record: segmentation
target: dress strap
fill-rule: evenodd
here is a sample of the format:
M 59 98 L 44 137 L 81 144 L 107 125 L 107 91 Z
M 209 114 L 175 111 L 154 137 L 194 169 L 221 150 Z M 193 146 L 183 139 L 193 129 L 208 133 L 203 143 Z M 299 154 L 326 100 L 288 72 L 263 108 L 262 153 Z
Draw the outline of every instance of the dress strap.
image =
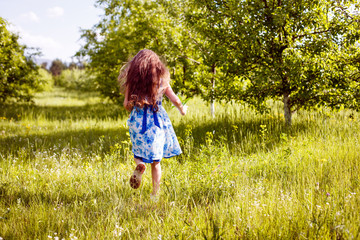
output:
M 140 134 L 144 134 L 146 132 L 147 128 L 147 113 L 148 105 L 145 105 L 143 109 L 144 113 L 143 114 L 142 131 L 141 129 Z M 153 113 L 155 127 L 156 126 L 160 128 L 160 124 L 159 124 L 157 112 L 155 111 L 154 110 L 152 105 L 148 106 L 150 107 L 150 111 L 154 112 Z M 158 105 L 160 105 L 161 105 L 161 101 L 160 104 L 159 104 L 159 102 L 158 101 Z

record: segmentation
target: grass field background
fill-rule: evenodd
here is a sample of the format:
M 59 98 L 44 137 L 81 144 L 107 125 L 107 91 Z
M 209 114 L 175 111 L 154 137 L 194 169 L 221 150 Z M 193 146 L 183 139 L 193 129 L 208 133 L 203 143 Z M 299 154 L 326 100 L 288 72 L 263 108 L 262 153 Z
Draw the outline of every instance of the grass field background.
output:
M 281 103 L 269 102 L 271 111 L 261 115 L 245 105 L 216 103 L 216 117 L 211 119 L 209 106 L 197 98 L 189 100 L 188 116 L 182 117 L 168 102 L 164 103 L 173 124 L 184 153 L 180 157 L 162 160 L 163 175 L 159 199 L 157 203 L 150 200 L 151 184 L 150 167 L 146 172 L 140 190 L 131 189 L 128 182 L 135 166 L 133 160 L 126 121 L 128 115 L 123 108 L 103 100 L 93 93 L 80 93 L 55 89 L 54 91 L 38 94 L 34 104 L 2 104 L 0 112 L 0 239 L 214 239 L 360 239 L 360 114 L 349 110 L 333 111 L 323 107 L 315 111 L 298 111 L 293 118 L 293 125 L 290 129 L 285 127 Z

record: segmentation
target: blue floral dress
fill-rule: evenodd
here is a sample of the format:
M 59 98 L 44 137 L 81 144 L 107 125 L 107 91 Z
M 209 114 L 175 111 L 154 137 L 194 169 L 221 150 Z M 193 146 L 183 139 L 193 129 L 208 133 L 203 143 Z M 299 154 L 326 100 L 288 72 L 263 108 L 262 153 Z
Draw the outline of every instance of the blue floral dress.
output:
M 169 117 L 164 108 L 159 100 L 158 105 L 158 110 L 156 113 L 151 106 L 146 106 L 143 108 L 134 107 L 128 120 L 129 131 L 132 144 L 132 152 L 134 153 L 134 157 L 141 159 L 143 162 L 148 163 L 159 162 L 163 158 L 168 158 L 179 155 L 183 152 L 181 149 Z

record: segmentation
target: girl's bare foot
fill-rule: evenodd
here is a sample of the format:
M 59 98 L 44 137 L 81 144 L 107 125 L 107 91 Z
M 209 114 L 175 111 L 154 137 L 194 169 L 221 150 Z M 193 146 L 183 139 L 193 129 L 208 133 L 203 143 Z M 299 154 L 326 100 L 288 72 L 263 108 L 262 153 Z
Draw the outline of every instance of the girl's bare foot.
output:
M 145 172 L 146 167 L 144 163 L 139 163 L 136 167 L 134 172 L 130 179 L 130 186 L 135 189 L 139 188 L 140 187 L 142 174 Z

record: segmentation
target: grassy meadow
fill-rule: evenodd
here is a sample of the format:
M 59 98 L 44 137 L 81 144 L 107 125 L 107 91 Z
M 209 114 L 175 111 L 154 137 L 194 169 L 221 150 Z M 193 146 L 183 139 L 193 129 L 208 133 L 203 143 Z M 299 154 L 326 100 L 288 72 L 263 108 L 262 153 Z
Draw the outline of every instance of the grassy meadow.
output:
M 137 190 L 130 189 L 129 178 L 135 168 L 126 122 L 128 114 L 119 106 L 104 101 L 95 94 L 57 90 L 38 94 L 34 104 L 1 104 L 0 109 L 0 239 L 214 239 L 360 239 L 360 114 L 349 110 L 333 111 L 323 108 L 316 111 L 300 111 L 293 115 L 293 127 L 285 128 L 281 103 L 271 103 L 271 112 L 262 115 L 248 107 L 238 104 L 216 104 L 216 117 L 211 119 L 209 107 L 199 99 L 189 100 L 188 116 L 182 117 L 168 102 L 164 103 L 173 124 L 184 153 L 180 157 L 162 160 L 163 175 L 159 199 L 156 203 L 150 200 L 151 184 L 151 172 L 149 167 L 145 173 L 141 187 Z

